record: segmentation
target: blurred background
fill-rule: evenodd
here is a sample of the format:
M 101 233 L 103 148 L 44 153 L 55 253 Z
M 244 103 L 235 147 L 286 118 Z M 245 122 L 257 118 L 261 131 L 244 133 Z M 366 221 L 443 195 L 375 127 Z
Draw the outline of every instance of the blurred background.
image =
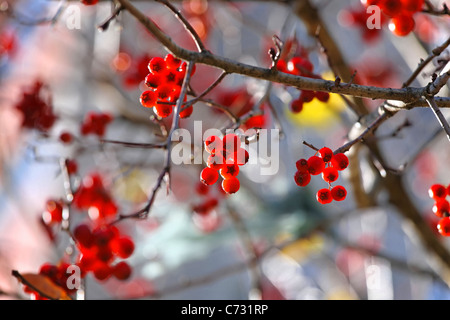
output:
M 167 194 L 163 183 L 148 218 L 141 220 L 123 220 L 117 226 L 135 240 L 136 250 L 128 260 L 134 272 L 128 281 L 111 280 L 99 281 L 88 274 L 83 284 L 84 299 L 270 299 L 307 300 L 344 299 L 433 300 L 450 298 L 450 292 L 434 256 L 423 244 L 414 227 L 389 201 L 389 194 L 378 188 L 380 178 L 370 165 L 371 155 L 365 148 L 358 148 L 349 166 L 357 169 L 344 171 L 338 181 L 350 191 L 344 201 L 320 206 L 314 193 L 327 185 L 320 179 L 313 179 L 307 187 L 301 188 L 294 183 L 295 161 L 315 154 L 301 141 L 336 149 L 345 143 L 351 127 L 358 119 L 340 96 L 332 94 L 327 104 L 316 100 L 305 104 L 301 113 L 293 113 L 288 106 L 299 94 L 297 90 L 233 74 L 226 77 L 207 97 L 224 105 L 237 115 L 244 115 L 268 92 L 271 106 L 264 105 L 264 115 L 253 120 L 264 128 L 279 130 L 279 170 L 273 175 L 262 176 L 257 165 L 243 166 L 239 176 L 242 188 L 235 195 L 225 196 L 215 184 L 206 196 L 198 192 L 199 174 L 204 165 L 172 165 L 171 192 Z M 171 121 L 156 121 L 152 110 L 143 108 L 139 103 L 149 60 L 156 56 L 165 56 L 168 52 L 129 13 L 123 12 L 106 24 L 114 9 L 112 2 L 104 1 L 88 7 L 77 1 L 4 0 L 0 2 L 0 290 L 2 299 L 30 299 L 10 271 L 37 273 L 41 264 L 75 259 L 71 239 L 60 226 L 43 224 L 47 200 L 66 198 L 67 182 L 60 159 L 76 160 L 77 170 L 69 177 L 73 187 L 94 171 L 101 174 L 121 213 L 135 212 L 145 204 L 163 167 L 165 153 L 158 149 L 131 148 L 118 144 L 99 143 L 99 137 L 80 134 L 80 126 L 88 112 L 104 112 L 114 116 L 102 138 L 139 143 L 162 142 L 161 135 Z M 283 42 L 292 41 L 307 53 L 316 73 L 327 79 L 335 78 L 316 38 L 308 32 L 308 24 L 287 4 L 270 1 L 220 1 L 186 0 L 173 2 L 196 30 L 208 49 L 218 55 L 255 66 L 270 67 L 269 49 L 275 46 L 271 38 L 276 34 Z M 423 58 L 450 36 L 450 19 L 448 15 L 416 14 L 416 30 L 404 38 L 393 35 L 385 25 L 373 35 L 365 35 L 351 13 L 364 10 L 359 0 L 333 1 L 312 1 L 351 70 L 357 70 L 356 83 L 399 88 Z M 400 112 L 380 127 L 376 138 L 389 167 L 402 169 L 404 187 L 426 224 L 435 232 L 437 222 L 427 190 L 434 183 L 450 184 L 450 149 L 445 135 L 429 108 L 416 108 Z M 170 10 L 160 3 L 149 1 L 132 1 L 180 46 L 195 50 L 195 44 Z M 44 84 L 39 96 L 50 105 L 56 118 L 48 130 L 23 126 L 23 110 L 18 108 L 25 92 L 32 92 L 37 80 Z M 231 125 L 225 113 L 198 102 L 190 118 L 180 120 L 180 127 L 194 132 L 194 121 L 202 121 L 203 130 Z M 220 70 L 198 64 L 191 83 L 193 92 L 202 92 L 221 74 Z M 440 62 L 436 58 L 417 78 L 413 86 L 425 86 Z M 205 215 L 194 209 L 210 198 L 218 199 L 218 204 Z M 88 220 L 86 212 L 70 208 L 72 226 Z M 383 101 L 362 101 L 369 110 L 374 111 Z M 373 200 L 373 205 L 361 207 L 361 193 Z M 71 144 L 60 141 L 63 132 L 69 132 L 74 140 Z M 448 248 L 448 238 L 436 234 L 440 242 Z M 449 1 L 430 1 L 437 9 Z M 441 61 L 448 61 L 449 50 L 441 54 Z M 439 95 L 448 97 L 448 85 Z M 361 181 L 351 182 L 356 171 Z M 194 151 L 202 149 L 201 140 Z

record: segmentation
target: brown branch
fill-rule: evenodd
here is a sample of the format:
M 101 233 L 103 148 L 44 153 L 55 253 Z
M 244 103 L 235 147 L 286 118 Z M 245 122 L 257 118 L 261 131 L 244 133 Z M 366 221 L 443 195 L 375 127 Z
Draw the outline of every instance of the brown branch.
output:
M 200 52 L 207 51 L 207 50 L 200 37 L 196 31 L 188 21 L 175 6 L 172 5 L 169 1 L 165 0 L 156 0 L 154 1 L 159 2 L 163 4 L 174 13 L 178 20 L 182 23 L 184 27 L 189 33 L 193 39 L 197 47 L 197 48 Z
M 374 132 L 382 123 L 392 116 L 391 112 L 385 110 L 384 112 L 383 112 L 369 125 L 366 128 L 359 136 L 349 141 L 334 151 L 335 154 L 340 153 L 344 153 L 350 150 L 350 148 L 359 142 L 363 142 L 366 137 L 370 134 Z
M 169 180 L 167 182 L 168 188 L 170 184 L 171 154 L 172 139 L 174 132 L 178 129 L 179 125 L 180 114 L 182 107 L 184 98 L 186 95 L 193 69 L 194 63 L 188 62 L 186 74 L 182 85 L 181 92 L 176 104 L 171 129 L 169 133 L 165 144 L 165 148 L 167 152 L 164 167 L 160 173 L 156 182 L 154 186 L 151 194 L 145 206 L 140 210 L 136 212 L 129 214 L 119 214 L 119 217 L 114 221 L 110 224 L 114 224 L 125 219 L 142 219 L 146 218 L 149 214 L 152 206 L 156 198 L 158 192 L 162 185 L 162 183 L 165 179 Z
M 421 60 L 418 66 L 417 67 L 408 79 L 403 83 L 402 87 L 404 88 L 409 86 L 419 74 L 433 59 L 441 54 L 450 44 L 450 36 L 443 44 L 439 46 L 432 50 L 431 54 L 424 60 Z
M 181 59 L 207 65 L 221 69 L 229 73 L 234 73 L 268 81 L 275 82 L 305 90 L 322 91 L 372 99 L 391 100 L 398 100 L 407 103 L 416 102 L 426 106 L 426 101 L 422 98 L 425 88 L 412 88 L 410 87 L 401 89 L 385 88 L 358 85 L 356 84 L 336 86 L 334 81 L 330 81 L 293 75 L 266 68 L 257 67 L 235 61 L 215 55 L 208 51 L 202 52 L 194 52 L 180 47 L 168 36 L 150 19 L 134 6 L 127 0 L 117 0 L 123 5 L 125 9 L 137 19 L 150 32 L 173 54 Z M 439 107 L 450 107 L 450 99 L 444 98 L 437 102 Z
M 450 141 L 450 127 L 446 119 L 436 104 L 433 97 L 431 96 L 429 97 L 425 97 L 430 107 L 433 111 L 441 126 L 444 130 L 446 134 L 449 141 Z

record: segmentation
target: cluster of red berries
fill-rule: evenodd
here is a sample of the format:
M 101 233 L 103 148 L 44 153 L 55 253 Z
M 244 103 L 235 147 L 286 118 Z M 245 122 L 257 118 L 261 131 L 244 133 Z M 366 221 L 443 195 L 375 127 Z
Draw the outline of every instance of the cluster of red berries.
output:
M 73 236 L 76 241 L 78 248 L 80 252 L 77 265 L 80 267 L 82 278 L 90 271 L 96 279 L 102 281 L 107 279 L 112 276 L 120 280 L 126 280 L 131 276 L 132 270 L 128 263 L 124 261 L 117 262 L 118 259 L 127 259 L 133 254 L 135 247 L 133 240 L 127 236 L 121 235 L 120 230 L 113 226 L 103 225 L 96 227 L 92 231 L 88 224 L 80 224 L 73 230 Z
M 93 173 L 83 178 L 80 186 L 74 194 L 73 203 L 74 207 L 83 210 L 88 210 L 89 217 L 93 220 L 99 219 L 104 220 L 115 216 L 118 210 L 118 208 L 113 198 L 104 185 L 102 177 L 97 173 Z
M 71 274 L 67 272 L 67 271 L 70 266 L 71 265 L 65 262 L 62 262 L 57 265 L 49 264 L 51 263 L 46 263 L 41 266 L 39 271 L 39 275 L 45 276 L 49 279 L 56 285 L 64 290 L 68 294 L 66 295 L 71 295 L 75 293 L 76 289 L 69 289 L 67 286 L 67 281 Z M 25 285 L 24 288 L 24 292 L 31 294 L 33 300 L 48 300 L 48 298 L 42 296 L 37 292 Z
M 145 83 L 150 89 L 143 92 L 140 97 L 140 103 L 147 108 L 152 108 L 156 115 L 162 118 L 166 118 L 172 114 L 174 106 L 180 95 L 183 82 L 187 69 L 187 63 L 182 61 L 171 54 L 167 54 L 165 58 L 157 57 L 152 58 L 148 65 L 148 69 L 150 72 L 145 79 Z M 180 113 L 180 118 L 187 118 L 193 113 L 193 105 L 185 106 Z M 192 75 L 195 71 L 195 65 L 192 73 Z
M 405 36 L 410 33 L 414 29 L 415 25 L 414 14 L 418 12 L 423 8 L 424 0 L 360 0 L 365 6 L 369 6 L 374 5 L 378 6 L 387 17 L 389 17 L 389 28 L 392 33 L 398 36 Z
M 361 33 L 362 39 L 367 43 L 371 43 L 379 39 L 381 35 L 381 27 L 386 24 L 388 20 L 387 20 L 385 15 L 380 15 L 380 28 L 368 28 L 367 24 L 372 15 L 369 10 L 368 13 L 366 8 L 362 6 L 358 6 L 357 8 L 350 8 L 342 9 L 339 13 L 338 20 L 339 18 L 339 23 L 346 27 L 352 28 L 356 27 Z
M 333 200 L 337 201 L 341 201 L 345 199 L 347 195 L 347 191 L 344 187 L 339 185 L 331 187 L 331 183 L 335 182 L 339 177 L 339 171 L 343 171 L 348 167 L 349 163 L 348 157 L 343 153 L 332 154 L 333 152 L 330 148 L 324 147 L 317 151 L 317 153 L 308 159 L 299 159 L 296 163 L 297 172 L 295 173 L 294 178 L 296 184 L 301 187 L 307 186 L 311 180 L 311 176 L 321 174 L 324 181 L 327 182 L 329 187 L 321 189 L 317 192 L 316 197 L 317 201 L 322 204 L 326 204 L 332 202 Z
M 428 189 L 429 197 L 435 201 L 433 208 L 433 212 L 440 220 L 437 226 L 439 233 L 444 236 L 450 236 L 450 202 L 446 199 L 450 194 L 450 185 L 446 187 L 441 184 L 434 184 Z
M 313 72 L 314 67 L 312 63 L 305 57 L 301 56 L 295 56 L 287 60 L 283 59 L 279 59 L 276 66 L 279 71 L 299 76 L 302 76 L 312 78 L 321 79 L 321 77 Z M 292 112 L 297 113 L 301 112 L 303 108 L 303 104 L 310 102 L 315 98 L 322 102 L 327 102 L 329 99 L 329 93 L 325 92 L 305 90 L 301 90 L 300 96 L 292 101 L 290 106 Z
M 209 154 L 207 161 L 207 166 L 200 172 L 200 180 L 206 185 L 211 185 L 217 182 L 219 175 L 223 178 L 221 186 L 224 192 L 228 194 L 236 193 L 240 188 L 240 183 L 237 177 L 239 173 L 239 167 L 245 165 L 249 159 L 249 154 L 247 150 L 241 147 L 241 140 L 235 133 L 229 133 L 224 136 L 223 139 L 215 135 L 208 137 L 204 142 L 205 149 Z
M 111 114 L 104 112 L 88 112 L 85 116 L 84 120 L 81 125 L 81 134 L 84 135 L 92 134 L 100 137 L 104 136 L 108 124 L 109 124 L 114 120 Z M 62 141 L 68 144 L 67 139 L 71 139 L 67 136 L 61 136 L 60 138 L 67 141 Z
M 50 99 L 44 99 L 42 92 L 45 86 L 40 80 L 36 80 L 29 90 L 24 90 L 20 99 L 15 107 L 22 115 L 22 128 L 34 129 L 46 132 L 51 129 L 58 117 L 53 112 L 53 108 Z

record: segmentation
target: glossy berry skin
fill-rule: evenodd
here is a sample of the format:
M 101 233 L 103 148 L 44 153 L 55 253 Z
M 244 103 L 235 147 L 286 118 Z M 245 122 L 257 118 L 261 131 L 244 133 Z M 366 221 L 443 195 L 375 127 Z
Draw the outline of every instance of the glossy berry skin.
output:
M 233 164 L 224 164 L 220 170 L 220 174 L 223 179 L 227 179 L 232 177 L 236 177 L 239 173 L 239 167 L 237 164 L 233 163 Z
M 229 152 L 235 152 L 239 149 L 241 145 L 241 141 L 239 137 L 235 134 L 228 134 L 224 136 L 222 140 L 223 142 L 223 149 Z
M 322 147 L 324 148 L 319 149 L 319 151 L 318 151 L 320 156 L 323 160 L 325 162 L 330 162 L 333 156 L 333 152 L 330 148 L 326 147 Z
M 92 232 L 89 226 L 85 224 L 80 224 L 74 229 L 73 233 L 75 240 L 79 242 L 82 246 L 86 248 L 90 248 L 93 244 L 94 242 L 94 238 L 92 234 Z
M 113 276 L 119 280 L 126 280 L 130 278 L 132 271 L 130 266 L 124 261 L 122 261 L 113 266 L 112 274 L 115 275 Z
M 133 254 L 135 247 L 134 243 L 132 239 L 128 237 L 120 237 L 120 238 L 112 240 L 110 245 L 111 247 L 112 252 L 114 253 L 121 258 L 125 259 L 129 257 Z
M 296 162 L 296 166 L 297 170 L 301 171 L 302 170 L 308 170 L 308 161 L 306 159 L 302 158 L 300 159 Z
M 439 233 L 444 236 L 450 236 L 450 217 L 443 217 L 438 223 L 437 228 Z
M 213 135 L 214 136 L 209 136 L 204 142 L 205 150 L 209 153 L 215 153 L 220 152 L 223 148 L 223 144 L 222 139 L 217 136 Z
M 331 183 L 337 180 L 339 176 L 338 170 L 332 167 L 328 167 L 324 169 L 322 173 L 322 177 L 325 182 Z
M 334 201 L 342 201 L 346 198 L 347 194 L 347 190 L 342 186 L 336 186 L 331 189 L 331 195 Z
M 339 153 L 332 156 L 331 163 L 332 167 L 336 168 L 339 171 L 341 171 L 347 168 L 349 164 L 349 162 L 348 158 L 345 154 L 341 153 Z
M 443 199 L 438 199 L 435 203 L 432 209 L 432 210 L 436 216 L 441 217 L 442 217 L 446 216 L 450 214 L 450 204 L 447 200 Z
M 215 183 L 218 179 L 219 178 L 219 174 L 217 170 L 207 167 L 206 167 L 201 171 L 200 176 L 200 178 L 201 182 L 205 185 L 211 185 Z
M 157 103 L 153 108 L 154 113 L 159 117 L 161 118 L 165 118 L 171 115 L 173 111 L 173 107 L 170 105 L 159 103 Z
M 242 148 L 240 148 L 235 152 L 230 154 L 226 159 L 227 163 L 231 162 L 236 164 L 240 166 L 242 166 L 248 163 L 249 159 L 249 153 L 246 149 Z
M 141 105 L 147 108 L 151 108 L 155 106 L 156 106 L 158 96 L 157 96 L 156 92 L 155 92 L 151 90 L 147 90 L 142 93 L 140 97 L 140 101 Z
M 447 191 L 445 187 L 443 185 L 439 184 L 433 184 L 429 189 L 428 191 L 429 197 L 436 200 L 439 199 L 445 199 L 445 198 L 447 195 Z
M 162 73 L 166 68 L 166 63 L 164 59 L 160 57 L 155 57 L 151 59 L 148 65 L 148 68 L 151 73 L 156 74 Z
M 332 199 L 331 191 L 328 189 L 324 188 L 322 189 L 321 189 L 317 192 L 316 197 L 317 201 L 322 204 L 328 204 L 328 203 L 332 202 L 333 198 Z
M 413 30 L 415 26 L 415 22 L 413 16 L 409 14 L 401 14 L 390 19 L 389 28 L 390 29 L 392 33 L 398 36 L 405 36 L 409 34 Z
M 322 158 L 321 158 L 317 156 L 313 156 L 308 159 L 308 170 L 311 175 L 318 175 L 323 172 L 324 168 L 325 168 L 325 164 Z
M 211 154 L 208 158 L 206 163 L 209 168 L 216 170 L 220 170 L 225 163 L 226 160 L 225 159 L 221 154 L 217 153 L 218 154 Z
M 311 180 L 311 176 L 309 172 L 305 170 L 300 170 L 296 172 L 294 176 L 294 180 L 297 185 L 301 187 L 308 185 Z
M 237 192 L 240 188 L 240 184 L 239 180 L 235 177 L 230 177 L 232 178 L 224 179 L 222 182 L 222 190 L 228 194 L 233 194 Z

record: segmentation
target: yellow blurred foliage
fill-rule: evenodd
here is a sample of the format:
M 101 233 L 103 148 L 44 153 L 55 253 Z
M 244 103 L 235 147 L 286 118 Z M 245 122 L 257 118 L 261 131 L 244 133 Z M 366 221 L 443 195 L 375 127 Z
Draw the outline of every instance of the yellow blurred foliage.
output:
M 118 196 L 125 200 L 133 203 L 137 203 L 145 201 L 147 199 L 147 195 L 144 191 L 143 186 L 147 186 L 147 175 L 140 170 L 136 169 L 132 169 L 130 172 L 126 172 L 121 178 L 116 181 L 115 187 L 115 191 Z
M 328 102 L 322 102 L 315 98 L 311 102 L 303 104 L 303 110 L 299 113 L 288 112 L 287 117 L 295 124 L 300 126 L 319 127 L 324 127 L 329 125 L 333 121 L 338 120 L 338 113 L 345 109 L 345 103 L 343 99 L 337 94 L 330 93 L 330 98 Z M 322 76 L 324 79 L 334 81 L 334 79 L 331 73 L 324 73 Z
M 284 254 L 288 256 L 294 260 L 300 262 L 308 257 L 312 253 L 320 251 L 324 246 L 324 240 L 322 236 L 316 234 L 308 238 L 300 239 L 284 247 L 281 251 Z

